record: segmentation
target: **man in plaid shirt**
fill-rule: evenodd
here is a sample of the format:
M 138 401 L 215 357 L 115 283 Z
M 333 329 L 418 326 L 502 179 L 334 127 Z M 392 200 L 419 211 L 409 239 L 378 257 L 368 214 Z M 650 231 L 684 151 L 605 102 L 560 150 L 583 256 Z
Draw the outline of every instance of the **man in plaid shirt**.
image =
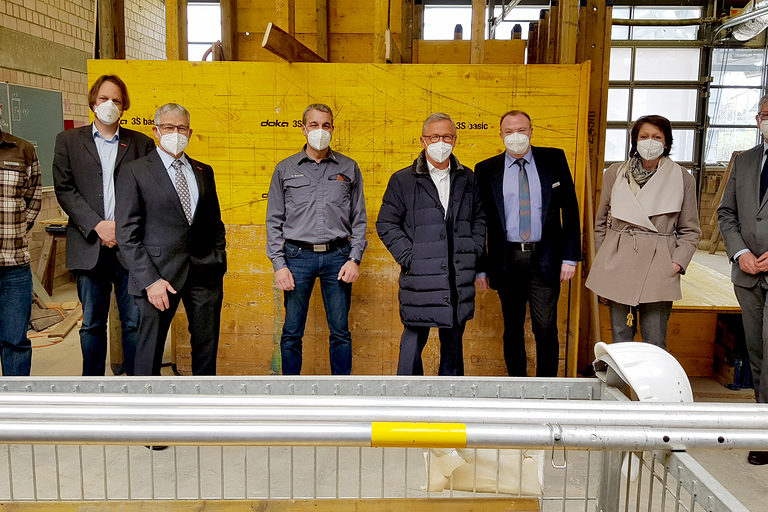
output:
M 33 287 L 27 236 L 41 208 L 41 180 L 40 167 L 34 147 L 27 141 L 0 130 L 0 359 L 4 376 L 29 376 L 32 352 L 31 343 L 26 334 L 30 318 Z M 0 103 L 0 121 L 3 107 Z

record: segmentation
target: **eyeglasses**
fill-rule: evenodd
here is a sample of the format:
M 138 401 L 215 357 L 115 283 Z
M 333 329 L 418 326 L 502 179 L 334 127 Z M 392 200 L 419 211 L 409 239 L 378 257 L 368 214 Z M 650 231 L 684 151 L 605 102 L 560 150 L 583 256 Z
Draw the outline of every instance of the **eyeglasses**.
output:
M 762 120 L 764 120 L 768 119 L 768 112 L 759 112 L 757 115 L 758 118 Z
M 440 141 L 441 139 L 445 142 L 449 144 L 453 143 L 456 137 L 453 135 L 423 135 L 423 137 L 433 143 Z
M 177 130 L 179 134 L 185 135 L 189 133 L 190 129 L 188 126 L 168 124 L 162 124 L 157 126 L 161 132 L 167 133 L 171 133 Z

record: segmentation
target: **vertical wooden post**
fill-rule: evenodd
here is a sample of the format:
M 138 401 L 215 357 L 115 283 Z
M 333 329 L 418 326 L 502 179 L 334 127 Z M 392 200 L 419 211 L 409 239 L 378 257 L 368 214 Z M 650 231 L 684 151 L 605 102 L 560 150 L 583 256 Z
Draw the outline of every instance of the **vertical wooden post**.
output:
M 424 8 L 423 3 L 414 4 L 413 19 L 413 39 L 423 39 L 423 22 Z
M 534 64 L 538 63 L 537 58 L 537 51 L 539 31 L 539 21 L 535 21 L 529 23 L 529 35 L 527 43 L 527 48 L 528 52 L 527 57 L 527 64 Z
M 104 59 L 126 59 L 125 38 L 125 29 L 124 0 L 98 0 L 98 7 L 99 51 L 99 58 Z
M 275 0 L 276 18 L 278 26 L 292 36 L 295 36 L 295 0 Z
M 558 25 L 560 32 L 558 38 L 558 52 L 557 63 L 562 64 L 574 64 L 576 60 L 577 32 L 578 24 L 578 0 L 560 0 L 559 10 L 560 18 Z
M 557 63 L 558 33 L 559 7 L 558 0 L 550 0 L 550 7 L 548 15 L 548 28 L 547 35 L 548 35 L 546 52 L 547 56 L 547 63 L 553 64 Z
M 316 47 L 316 53 L 322 58 L 327 61 L 329 60 L 329 11 L 328 0 L 316 0 L 316 20 L 317 24 Z
M 401 38 L 401 43 L 402 63 L 412 63 L 413 61 L 414 18 L 414 0 L 402 0 Z
M 220 0 L 222 25 L 222 41 L 225 60 L 230 61 L 238 60 L 238 51 L 237 47 L 238 43 L 237 18 L 237 0 Z
M 386 49 L 389 25 L 389 0 L 374 0 L 374 28 L 373 63 L 386 63 Z
M 472 0 L 472 18 L 471 41 L 470 64 L 482 64 L 484 60 L 485 34 L 486 0 Z
M 548 30 L 549 26 L 548 16 L 549 9 L 542 9 L 540 12 L 540 17 L 538 38 L 537 57 L 538 58 L 537 63 L 544 64 L 549 63 L 547 59 Z
M 587 15 L 588 11 L 587 4 L 587 0 L 579 0 L 578 23 L 576 51 L 576 62 L 581 63 L 585 61 L 587 33 Z
M 168 60 L 187 60 L 188 56 L 187 47 L 187 0 L 166 0 L 166 55 Z

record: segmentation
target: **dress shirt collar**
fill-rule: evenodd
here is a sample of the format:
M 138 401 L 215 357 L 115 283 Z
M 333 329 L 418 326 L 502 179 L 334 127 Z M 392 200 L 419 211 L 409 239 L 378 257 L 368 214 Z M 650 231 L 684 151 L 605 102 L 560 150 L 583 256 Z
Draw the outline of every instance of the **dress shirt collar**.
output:
M 166 152 L 159 147 L 156 148 L 156 149 L 163 163 L 165 169 L 168 170 L 172 165 L 176 158 Z M 186 156 L 183 152 L 182 155 L 177 159 L 180 160 L 184 166 L 192 168 L 188 161 Z
M 434 166 L 427 158 L 426 160 L 427 164 L 430 175 L 437 177 L 439 179 L 444 179 L 449 173 L 450 169 L 450 165 L 444 169 L 439 169 Z
M 307 145 L 308 144 L 304 144 L 301 152 L 296 155 L 296 165 L 300 164 L 306 161 L 317 162 L 306 153 Z M 329 148 L 329 151 L 326 157 L 321 160 L 321 162 L 331 162 L 338 163 L 337 158 L 333 150 Z
M 95 124 L 96 123 L 92 123 L 92 134 L 94 139 L 99 138 L 108 142 L 112 142 L 118 140 L 119 140 L 119 124 L 116 131 L 113 137 L 109 139 L 106 139 L 103 134 L 99 131 Z
M 513 165 L 517 158 L 513 156 L 507 151 L 505 151 L 505 168 L 508 168 Z M 532 150 L 529 145 L 528 151 L 524 154 L 522 158 L 526 161 L 527 167 L 529 169 L 532 159 Z

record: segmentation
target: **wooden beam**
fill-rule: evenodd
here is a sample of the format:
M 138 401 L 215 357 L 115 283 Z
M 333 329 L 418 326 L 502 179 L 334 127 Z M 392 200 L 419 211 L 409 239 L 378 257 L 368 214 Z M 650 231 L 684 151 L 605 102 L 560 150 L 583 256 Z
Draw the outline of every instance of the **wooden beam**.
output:
M 484 63 L 485 32 L 486 0 L 472 0 L 472 18 L 471 41 L 470 64 L 480 64 Z
M 295 37 L 295 0 L 275 0 L 276 18 L 278 25 L 283 26 L 287 28 L 287 33 Z
M 413 61 L 414 18 L 414 0 L 402 0 L 401 31 L 401 55 L 403 63 L 412 63 Z
M 558 54 L 557 63 L 562 64 L 574 64 L 576 60 L 577 33 L 578 27 L 578 0 L 560 0 L 558 25 L 559 29 L 558 42 Z
M 535 21 L 529 23 L 529 34 L 527 44 L 528 53 L 527 56 L 527 64 L 537 64 L 537 50 L 539 27 L 539 21 Z
M 587 14 L 588 10 L 587 5 L 587 0 L 579 0 L 578 23 L 576 50 L 576 62 L 581 63 L 585 61 L 586 44 L 587 34 Z
M 539 28 L 537 45 L 537 63 L 542 64 L 550 63 L 547 60 L 547 53 L 549 21 L 548 22 L 549 10 L 543 8 L 540 12 Z
M 187 0 L 166 0 L 166 55 L 168 60 L 187 60 L 188 56 L 187 47 L 187 18 L 186 14 L 187 4 Z
M 329 57 L 329 5 L 328 0 L 316 0 L 316 19 L 317 23 L 316 46 L 318 56 L 327 61 Z
M 125 38 L 125 29 L 124 0 L 98 0 L 97 10 L 99 37 L 99 53 L 98 58 L 105 59 L 126 59 Z
M 387 42 L 389 26 L 389 0 L 374 0 L 374 26 L 373 63 L 385 63 L 387 55 Z
M 266 30 L 262 43 L 262 47 L 289 62 L 327 62 L 322 58 L 310 49 L 273 23 L 269 23 Z
M 413 29 L 413 39 L 422 39 L 423 33 L 423 25 L 424 7 L 423 3 L 414 4 Z
M 557 63 L 558 33 L 559 7 L 558 0 L 551 0 L 549 13 L 548 14 L 547 47 L 546 51 L 547 59 L 547 63 Z
M 237 0 L 220 0 L 220 4 L 221 8 L 222 42 L 225 60 L 230 61 L 238 60 L 238 50 L 237 46 L 238 42 L 237 17 Z

